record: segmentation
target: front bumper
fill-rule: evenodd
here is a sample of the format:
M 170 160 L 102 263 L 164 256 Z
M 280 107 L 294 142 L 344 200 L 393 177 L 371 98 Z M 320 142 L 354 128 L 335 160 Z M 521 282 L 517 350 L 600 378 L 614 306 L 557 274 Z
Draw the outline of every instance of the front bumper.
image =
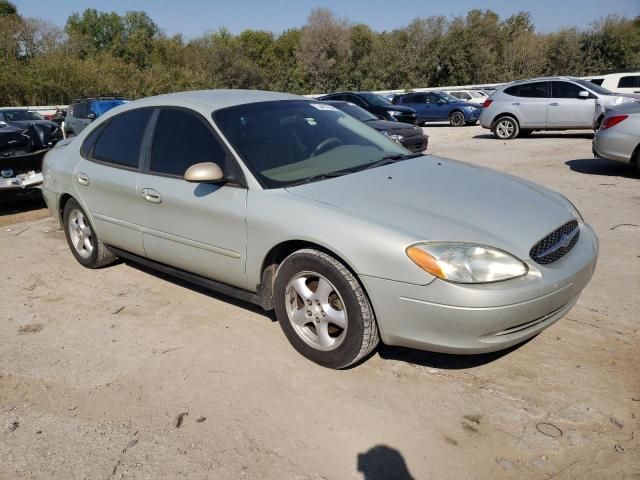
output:
M 43 179 L 42 173 L 32 171 L 30 172 L 24 173 L 8 178 L 0 177 L 0 191 L 5 192 L 5 191 L 22 190 L 30 188 L 38 188 L 42 185 Z
M 426 150 L 428 146 L 428 136 L 423 134 L 421 135 L 416 135 L 408 137 L 404 137 L 400 142 L 403 146 L 412 152 L 417 153 L 422 152 Z
M 377 319 L 382 340 L 387 344 L 448 353 L 476 354 L 500 350 L 522 342 L 534 336 L 564 316 L 577 301 L 580 294 L 591 278 L 597 261 L 598 242 L 594 232 L 588 225 L 582 224 L 580 239 L 569 253 L 559 260 L 546 266 L 531 264 L 529 273 L 523 277 L 507 281 L 481 285 L 463 285 L 437 280 L 426 286 L 421 286 L 366 276 L 360 277 L 371 300 Z
M 481 108 L 475 108 L 473 109 L 465 109 L 464 114 L 466 123 L 467 122 L 476 122 L 479 120 L 482 110 Z

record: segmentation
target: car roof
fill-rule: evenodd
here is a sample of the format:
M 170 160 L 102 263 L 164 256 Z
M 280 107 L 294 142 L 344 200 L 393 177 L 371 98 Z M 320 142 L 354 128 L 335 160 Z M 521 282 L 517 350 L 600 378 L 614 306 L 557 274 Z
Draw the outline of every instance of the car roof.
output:
M 288 100 L 309 100 L 308 98 L 297 95 L 275 92 L 256 90 L 228 89 L 220 89 L 216 90 L 207 90 L 189 91 L 166 94 L 144 98 L 132 101 L 126 104 L 126 109 L 148 106 L 178 106 L 186 104 L 203 109 L 214 110 L 240 105 L 267 101 Z M 122 105 L 118 111 L 125 111 Z
M 570 76 L 554 76 L 552 77 L 542 77 L 526 79 L 517 80 L 509 83 L 507 85 L 521 84 L 524 83 L 544 81 L 551 81 L 566 80 L 573 81 L 580 80 L 579 78 Z

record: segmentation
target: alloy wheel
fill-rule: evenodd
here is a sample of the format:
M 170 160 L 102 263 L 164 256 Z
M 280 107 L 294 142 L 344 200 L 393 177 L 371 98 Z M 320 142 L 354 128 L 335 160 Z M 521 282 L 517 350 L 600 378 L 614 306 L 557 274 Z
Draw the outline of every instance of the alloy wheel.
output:
M 453 112 L 450 117 L 450 121 L 451 125 L 456 127 L 461 126 L 464 124 L 464 115 L 460 112 Z
M 317 273 L 307 271 L 298 273 L 289 282 L 285 291 L 285 305 L 288 318 L 298 336 L 306 343 L 317 350 L 328 351 L 338 348 L 344 340 L 347 331 L 348 319 L 344 301 L 334 285 L 323 276 Z
M 498 137 L 503 139 L 507 139 L 514 135 L 515 125 L 511 120 L 504 120 L 499 121 L 495 127 L 495 132 Z
M 94 247 L 93 240 L 93 234 L 90 226 L 84 214 L 80 210 L 74 209 L 69 213 L 68 222 L 68 229 L 71 241 L 72 244 L 79 255 L 84 258 L 89 258 L 93 252 Z

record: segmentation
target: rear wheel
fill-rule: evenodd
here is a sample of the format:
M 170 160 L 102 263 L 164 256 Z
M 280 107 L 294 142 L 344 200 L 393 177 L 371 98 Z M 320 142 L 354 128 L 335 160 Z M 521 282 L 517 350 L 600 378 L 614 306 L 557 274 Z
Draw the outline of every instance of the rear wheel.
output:
M 337 369 L 347 367 L 368 355 L 379 344 L 379 335 L 372 308 L 364 291 L 356 278 L 342 263 L 326 253 L 312 249 L 303 249 L 292 254 L 284 260 L 277 270 L 274 282 L 273 302 L 278 320 L 283 331 L 294 348 L 306 358 L 325 367 Z
M 502 140 L 509 140 L 515 138 L 519 133 L 519 126 L 517 122 L 513 117 L 508 116 L 504 116 L 497 119 L 494 126 L 493 132 L 496 137 Z
M 463 113 L 459 111 L 453 111 L 449 116 L 450 125 L 454 127 L 459 127 L 464 126 L 465 122 L 465 118 Z
M 88 268 L 99 268 L 111 264 L 117 257 L 99 240 L 92 227 L 86 214 L 76 200 L 70 198 L 65 205 L 63 215 L 63 221 L 66 239 L 71 250 L 74 256 L 79 263 Z

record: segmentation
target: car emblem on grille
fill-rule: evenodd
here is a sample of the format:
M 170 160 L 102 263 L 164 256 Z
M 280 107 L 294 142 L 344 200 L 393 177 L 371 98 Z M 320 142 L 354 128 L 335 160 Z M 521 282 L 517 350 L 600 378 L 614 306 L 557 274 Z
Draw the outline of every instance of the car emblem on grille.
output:
M 0 173 L 0 175 L 4 178 L 10 178 L 14 176 L 14 171 L 11 169 L 3 169 Z
M 576 226 L 570 233 L 561 235 L 560 239 L 553 245 L 538 254 L 539 258 L 545 257 L 561 249 L 569 247 L 574 237 L 578 234 L 579 230 L 579 226 Z

